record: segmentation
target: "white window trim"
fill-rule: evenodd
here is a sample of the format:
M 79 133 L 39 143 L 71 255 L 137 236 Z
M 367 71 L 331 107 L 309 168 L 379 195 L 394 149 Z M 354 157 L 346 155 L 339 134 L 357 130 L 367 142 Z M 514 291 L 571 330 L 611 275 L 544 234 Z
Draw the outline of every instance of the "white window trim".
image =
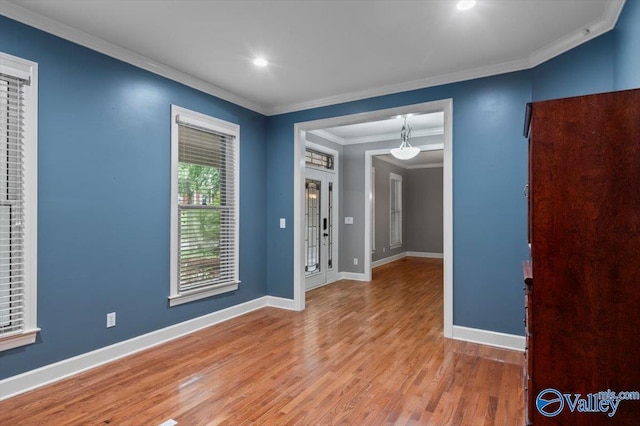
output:
M 22 332 L 0 338 L 0 351 L 6 350 L 35 343 L 37 334 L 40 330 L 37 326 L 37 217 L 38 146 L 38 64 L 34 62 L 0 52 L 0 73 L 31 80 L 29 85 L 24 85 L 23 92 L 25 106 L 24 115 L 24 144 L 23 148 L 24 170 L 24 247 L 25 283 L 24 294 L 25 298 L 24 311 L 24 326 Z
M 170 288 L 169 303 L 171 307 L 220 294 L 237 290 L 239 283 L 239 205 L 240 193 L 239 189 L 240 173 L 239 155 L 240 149 L 240 126 L 232 123 L 174 105 L 171 105 L 171 204 L 170 209 L 171 213 L 170 236 Z M 179 115 L 182 122 L 189 122 L 200 127 L 235 136 L 234 150 L 235 162 L 235 220 L 236 224 L 235 231 L 235 261 L 234 270 L 235 282 L 184 292 L 179 292 L 178 277 L 178 220 L 178 176 L 178 135 L 179 127 L 177 121 Z
M 403 213 L 402 205 L 403 201 L 402 192 L 402 176 L 394 173 L 390 173 L 390 181 L 389 198 L 390 202 L 389 207 L 389 225 L 390 223 L 389 232 L 389 237 L 390 249 L 394 249 L 402 247 L 403 243 L 402 234 L 402 211 Z M 401 210 L 400 221 L 400 230 L 399 241 L 393 242 L 391 240 L 393 226 L 392 203 L 393 205 L 392 196 L 392 191 L 391 189 L 394 185 L 394 181 L 399 181 L 401 186 L 400 199 L 401 203 L 400 212 Z
M 375 221 L 375 197 L 376 193 L 375 178 L 375 170 L 376 172 L 374 165 L 371 168 L 371 224 L 370 228 L 371 236 L 371 253 L 374 254 L 376 250 L 376 240 L 375 235 L 376 237 L 375 228 L 376 228 Z

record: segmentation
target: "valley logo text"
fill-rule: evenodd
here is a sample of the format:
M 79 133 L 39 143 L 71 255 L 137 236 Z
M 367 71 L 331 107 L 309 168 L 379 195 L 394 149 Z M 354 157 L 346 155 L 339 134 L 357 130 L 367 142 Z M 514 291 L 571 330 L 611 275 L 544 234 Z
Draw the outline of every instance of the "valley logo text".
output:
M 640 392 L 636 391 L 623 392 L 623 391 L 617 393 L 610 390 L 587 394 L 585 397 L 578 393 L 572 394 L 567 393 L 563 394 L 557 390 L 552 388 L 548 388 L 540 392 L 536 399 L 536 406 L 538 411 L 543 415 L 547 417 L 554 417 L 561 413 L 566 405 L 572 413 L 576 411 L 582 413 L 607 413 L 608 417 L 613 417 L 617 411 L 621 401 L 628 400 L 640 400 Z

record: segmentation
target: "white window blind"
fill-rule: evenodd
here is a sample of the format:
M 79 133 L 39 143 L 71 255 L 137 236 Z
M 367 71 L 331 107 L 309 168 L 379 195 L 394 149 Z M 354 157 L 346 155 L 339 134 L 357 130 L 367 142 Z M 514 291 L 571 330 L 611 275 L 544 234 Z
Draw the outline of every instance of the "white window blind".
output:
M 402 245 L 402 176 L 391 173 L 390 176 L 390 247 L 395 248 Z
M 23 134 L 24 116 L 23 87 L 29 81 L 0 73 L 0 337 L 23 331 L 25 318 L 25 280 L 24 265 L 25 261 L 24 238 L 24 179 Z
M 176 115 L 178 128 L 177 183 L 178 197 L 177 202 L 178 216 L 177 293 L 182 294 L 232 286 L 237 286 L 237 252 L 237 191 L 236 136 L 212 129 L 182 115 Z

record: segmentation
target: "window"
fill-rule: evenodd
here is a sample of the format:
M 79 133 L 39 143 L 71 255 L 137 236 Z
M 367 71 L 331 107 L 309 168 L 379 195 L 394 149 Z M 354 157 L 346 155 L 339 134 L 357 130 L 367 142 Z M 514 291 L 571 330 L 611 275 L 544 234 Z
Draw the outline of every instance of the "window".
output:
M 402 243 L 402 176 L 392 173 L 390 175 L 390 249 L 401 247 Z
M 173 306 L 226 292 L 237 290 L 239 284 L 238 263 L 239 139 L 240 126 L 172 105 L 172 123 L 171 166 L 172 178 L 171 227 L 171 272 L 170 305 Z
M 36 314 L 37 282 L 37 77 L 37 64 L 0 52 L 0 351 L 34 343 L 38 331 Z
M 313 150 L 307 148 L 305 152 L 305 162 L 306 166 L 309 166 L 332 170 L 334 169 L 334 156 L 329 154 Z

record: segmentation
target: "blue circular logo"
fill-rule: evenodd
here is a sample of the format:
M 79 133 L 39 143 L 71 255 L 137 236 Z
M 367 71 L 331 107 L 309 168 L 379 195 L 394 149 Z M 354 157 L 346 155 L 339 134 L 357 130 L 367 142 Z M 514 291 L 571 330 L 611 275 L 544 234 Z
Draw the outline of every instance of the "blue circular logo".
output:
M 558 391 L 552 388 L 548 388 L 540 392 L 537 397 L 536 402 L 536 406 L 539 412 L 543 415 L 547 417 L 553 417 L 557 415 L 562 411 L 564 406 L 564 402 L 563 395 Z

